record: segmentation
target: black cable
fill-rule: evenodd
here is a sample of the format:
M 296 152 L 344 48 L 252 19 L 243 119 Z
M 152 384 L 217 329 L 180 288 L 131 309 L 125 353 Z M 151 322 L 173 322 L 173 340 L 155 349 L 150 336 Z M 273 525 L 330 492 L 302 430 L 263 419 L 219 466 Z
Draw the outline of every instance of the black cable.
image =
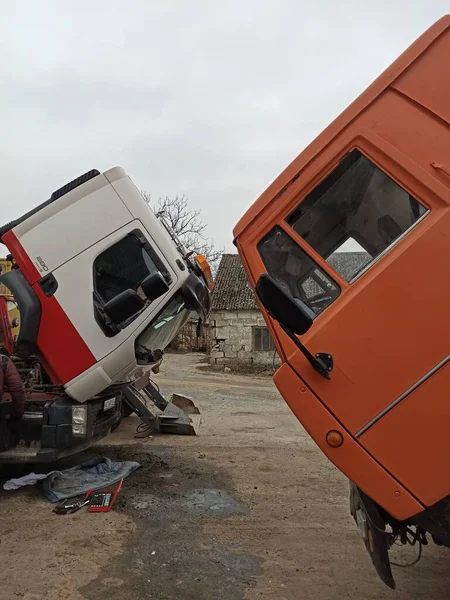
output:
M 136 433 L 139 434 L 143 434 L 148 432 L 151 428 L 149 423 L 142 421 L 136 428 Z
M 141 421 L 141 423 L 137 426 L 135 430 L 137 434 L 142 434 L 147 433 L 150 429 L 151 431 L 151 427 L 149 423 L 145 421 Z M 150 382 L 156 389 L 160 394 L 160 388 L 158 384 L 151 379 L 149 379 Z
M 421 541 L 419 540 L 418 539 L 419 546 L 419 550 L 417 558 L 412 562 L 411 563 L 403 564 L 398 563 L 391 561 L 390 560 L 390 565 L 402 568 L 408 568 L 413 566 L 419 562 L 421 558 L 423 545 Z
M 413 532 L 408 526 L 406 529 L 408 533 L 413 536 L 414 541 L 410 541 L 407 537 L 407 543 L 413 547 L 417 541 L 419 545 L 419 550 L 417 558 L 413 562 L 406 564 L 402 564 L 390 561 L 390 565 L 402 568 L 408 568 L 413 566 L 419 562 L 421 558 L 422 554 L 423 545 L 419 532 Z M 366 514 L 369 522 L 372 527 L 387 536 L 392 536 L 396 534 L 389 533 L 379 527 L 375 524 L 367 513 Z M 398 536 L 395 536 L 393 544 L 397 545 Z M 401 543 L 400 545 L 402 546 L 405 544 Z

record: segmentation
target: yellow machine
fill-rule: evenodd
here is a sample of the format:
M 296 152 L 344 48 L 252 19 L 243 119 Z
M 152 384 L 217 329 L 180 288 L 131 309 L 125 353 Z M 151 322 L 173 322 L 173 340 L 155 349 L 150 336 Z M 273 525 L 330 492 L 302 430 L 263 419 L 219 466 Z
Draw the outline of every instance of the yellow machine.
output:
M 0 283 L 0 295 L 5 296 L 7 303 L 7 309 L 14 337 L 15 337 L 19 334 L 20 326 L 20 313 L 17 304 L 14 299 L 13 295 L 10 292 L 6 287 L 6 286 Z M 2 274 L 10 271 L 12 267 L 12 262 L 5 258 L 0 258 L 0 274 Z

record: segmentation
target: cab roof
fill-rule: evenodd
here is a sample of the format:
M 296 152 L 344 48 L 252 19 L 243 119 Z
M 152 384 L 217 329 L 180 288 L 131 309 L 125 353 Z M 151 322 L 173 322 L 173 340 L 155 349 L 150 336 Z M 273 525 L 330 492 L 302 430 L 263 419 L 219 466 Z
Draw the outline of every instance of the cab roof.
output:
M 235 241 L 264 208 L 271 202 L 280 195 L 298 178 L 300 173 L 310 161 L 338 136 L 341 131 L 346 127 L 380 95 L 400 77 L 414 62 L 423 57 L 424 53 L 437 39 L 450 31 L 450 15 L 446 15 L 439 20 L 426 31 L 404 52 L 348 107 L 309 145 L 291 163 L 274 181 L 246 212 L 238 222 L 232 231 Z M 449 43 L 449 55 L 444 64 L 425 61 L 424 67 L 421 72 L 422 79 L 418 82 L 413 79 L 408 82 L 408 88 L 406 93 L 435 113 L 439 117 L 450 123 L 450 107 L 448 103 L 448 97 L 443 97 L 438 94 L 433 94 L 433 81 L 443 77 L 449 77 L 450 45 Z M 424 88 L 428 93 L 424 94 Z

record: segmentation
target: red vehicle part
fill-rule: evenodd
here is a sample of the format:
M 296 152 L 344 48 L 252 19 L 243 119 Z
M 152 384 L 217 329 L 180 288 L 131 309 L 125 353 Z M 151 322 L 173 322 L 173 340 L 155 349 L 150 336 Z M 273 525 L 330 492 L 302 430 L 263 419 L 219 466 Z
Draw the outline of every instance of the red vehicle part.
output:
M 41 308 L 41 314 L 36 346 L 39 351 L 42 364 L 55 384 L 62 384 L 66 383 L 93 365 L 97 361 L 54 296 L 47 297 L 39 283 L 42 277 L 11 230 L 3 236 L 3 241 L 13 255 L 18 266 L 39 300 Z M 58 330 L 58 336 L 54 335 L 54 330 Z

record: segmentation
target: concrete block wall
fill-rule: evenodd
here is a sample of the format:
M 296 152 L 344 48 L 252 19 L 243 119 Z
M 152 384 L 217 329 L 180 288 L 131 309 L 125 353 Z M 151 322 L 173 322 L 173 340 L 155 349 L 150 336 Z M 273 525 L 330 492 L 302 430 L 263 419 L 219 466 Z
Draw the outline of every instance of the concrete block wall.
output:
M 257 310 L 235 311 L 215 311 L 211 313 L 210 320 L 213 345 L 210 354 L 210 363 L 220 365 L 265 365 L 269 366 L 273 364 L 274 351 L 253 351 L 253 345 L 252 328 L 256 326 L 265 327 L 266 323 L 261 313 Z M 277 355 L 275 365 L 280 363 Z

